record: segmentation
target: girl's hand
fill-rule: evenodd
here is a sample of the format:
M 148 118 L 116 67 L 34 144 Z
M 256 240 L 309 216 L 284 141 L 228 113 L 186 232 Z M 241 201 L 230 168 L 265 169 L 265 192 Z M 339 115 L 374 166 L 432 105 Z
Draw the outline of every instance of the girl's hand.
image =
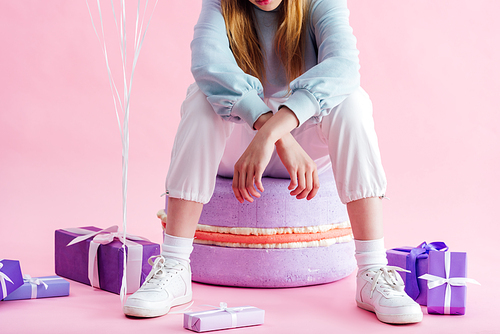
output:
M 299 122 L 294 113 L 288 107 L 283 107 L 275 114 L 267 113 L 263 115 L 255 122 L 254 126 L 258 131 L 254 138 L 235 165 L 233 177 L 233 191 L 240 204 L 246 200 L 253 202 L 252 196 L 259 198 L 261 194 L 255 189 L 255 185 L 262 193 L 264 189 L 261 181 L 262 175 L 270 160 L 274 149 L 274 145 L 278 140 L 286 135 L 292 137 L 289 132 L 298 126 Z M 295 194 L 296 188 L 292 195 L 299 195 L 306 197 L 309 193 L 303 195 L 304 189 Z M 300 176 L 299 181 L 300 187 L 307 184 Z M 292 161 L 304 159 L 292 159 L 288 159 Z M 304 151 L 305 156 L 311 160 Z M 299 148 L 303 151 L 301 147 L 296 143 Z
M 306 199 L 309 200 L 313 198 L 317 193 L 320 187 L 316 164 L 303 149 L 300 145 L 290 133 L 289 133 L 276 142 L 276 146 L 277 152 L 282 162 L 290 175 L 291 181 L 288 189 L 291 190 L 290 195 L 294 196 L 298 199 L 308 198 Z
M 236 163 L 234 169 L 233 182 L 232 186 L 234 194 L 240 203 L 243 203 L 245 199 L 250 202 L 254 202 L 252 196 L 259 198 L 261 194 L 255 189 L 255 185 L 262 193 L 264 189 L 261 181 L 262 175 L 271 158 L 274 148 L 274 143 L 257 134 L 239 159 Z

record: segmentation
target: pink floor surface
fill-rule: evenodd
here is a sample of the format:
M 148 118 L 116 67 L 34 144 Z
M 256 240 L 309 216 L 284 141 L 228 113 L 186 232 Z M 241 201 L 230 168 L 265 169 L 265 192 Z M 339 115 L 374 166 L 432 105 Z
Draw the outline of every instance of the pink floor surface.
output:
M 263 333 L 363 333 L 368 330 L 372 333 L 476 333 L 487 334 L 500 333 L 496 301 L 500 300 L 500 293 L 496 279 L 498 275 L 498 254 L 495 250 L 496 233 L 477 233 L 471 236 L 466 227 L 448 230 L 444 219 L 441 226 L 436 226 L 430 221 L 424 221 L 420 231 L 414 227 L 420 222 L 398 226 L 397 221 L 405 214 L 394 212 L 396 206 L 403 205 L 396 197 L 386 203 L 386 247 L 391 248 L 407 244 L 416 245 L 423 240 L 430 241 L 445 240 L 454 251 L 466 251 L 468 255 L 468 276 L 479 281 L 481 286 L 472 285 L 468 286 L 468 298 L 466 316 L 438 316 L 425 314 L 422 324 L 395 326 L 380 323 L 373 314 L 357 308 L 354 299 L 354 275 L 333 283 L 300 288 L 278 289 L 256 289 L 224 287 L 194 284 L 194 308 L 205 304 L 216 305 L 224 301 L 230 306 L 252 305 L 266 310 L 265 325 L 249 328 L 234 329 L 235 332 Z M 32 164 L 22 159 L 13 159 L 3 169 L 3 186 L 11 191 L 1 198 L 2 220 L 0 227 L 0 258 L 21 260 L 22 272 L 34 276 L 54 275 L 54 230 L 60 228 L 93 225 L 103 227 L 120 223 L 119 215 L 120 199 L 111 195 L 119 185 L 105 186 L 110 179 L 120 182 L 113 167 L 104 163 L 97 168 L 78 160 L 73 162 Z M 147 320 L 127 319 L 121 311 L 119 296 L 72 281 L 70 297 L 0 302 L 0 334 L 51 333 L 107 333 L 111 332 L 136 333 L 188 333 L 182 326 L 182 315 L 178 314 Z M 162 206 L 162 200 L 152 187 L 149 191 L 140 190 L 139 184 L 133 184 L 130 194 L 132 199 L 130 233 L 146 237 L 155 242 L 160 242 L 160 224 L 154 213 Z M 156 184 L 155 177 L 144 173 L 142 177 L 134 176 L 134 180 L 141 179 L 141 184 Z M 38 178 L 40 167 L 44 170 L 45 178 Z M 38 200 L 32 200 L 32 193 L 39 193 Z
M 354 301 L 354 276 L 331 284 L 301 288 L 266 290 L 194 285 L 194 307 L 224 301 L 231 306 L 254 305 L 267 311 L 264 326 L 230 330 L 235 333 L 476 333 L 487 334 L 500 333 L 498 303 L 500 299 L 498 237 L 500 231 L 498 216 L 500 155 L 498 93 L 500 89 L 500 49 L 498 41 L 500 1 L 433 0 L 411 1 L 378 0 L 374 1 L 350 1 L 351 20 L 360 48 L 362 84 L 374 102 L 376 125 L 385 168 L 389 179 L 389 201 L 384 201 L 384 223 L 386 247 L 417 245 L 423 241 L 445 241 L 452 250 L 468 252 L 468 276 L 479 281 L 481 286 L 469 285 L 466 316 L 445 316 L 425 315 L 422 323 L 409 326 L 393 326 L 379 323 L 373 314 L 357 308 Z M 0 57 L 0 194 L 0 258 L 21 260 L 22 272 L 36 277 L 54 274 L 54 229 L 94 225 L 102 228 L 121 223 L 121 146 L 103 57 L 91 25 L 85 1 L 26 1 L 0 1 L 1 52 Z M 128 232 L 159 242 L 161 238 L 159 221 L 154 215 L 163 205 L 162 193 L 181 105 L 187 87 L 191 82 L 189 45 L 201 4 L 199 0 L 159 1 L 138 65 L 131 108 L 131 149 L 129 175 Z M 182 314 L 146 320 L 128 319 L 121 313 L 119 296 L 72 282 L 70 297 L 0 302 L 0 334 L 51 333 L 188 333 L 182 326 Z
M 233 329 L 233 333 L 362 333 L 368 330 L 372 333 L 500 333 L 500 327 L 494 327 L 491 320 L 499 313 L 485 302 L 492 293 L 483 287 L 471 286 L 469 290 L 468 310 L 466 316 L 443 316 L 426 314 L 425 306 L 423 322 L 413 325 L 397 326 L 380 323 L 372 313 L 364 311 L 356 307 L 353 297 L 354 291 L 354 274 L 347 278 L 333 283 L 309 287 L 282 289 L 256 289 L 223 287 L 200 284 L 194 284 L 194 303 L 190 309 L 201 310 L 200 306 L 205 304 L 218 305 L 219 301 L 225 301 L 230 306 L 252 305 L 264 309 L 266 313 L 264 325 L 252 327 Z M 0 313 L 1 333 L 110 333 L 189 333 L 182 326 L 183 314 L 172 314 L 162 317 L 150 319 L 131 319 L 124 316 L 121 311 L 119 297 L 114 294 L 95 289 L 79 283 L 71 282 L 71 295 L 68 297 L 0 302 Z M 181 306 L 171 311 L 183 310 Z M 499 292 L 493 291 L 497 298 Z

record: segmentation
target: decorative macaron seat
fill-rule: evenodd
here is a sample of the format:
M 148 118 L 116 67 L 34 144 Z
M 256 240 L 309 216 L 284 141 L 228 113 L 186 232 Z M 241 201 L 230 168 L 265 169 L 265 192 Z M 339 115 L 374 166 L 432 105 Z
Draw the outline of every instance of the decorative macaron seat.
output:
M 332 171 L 328 170 L 320 175 L 320 189 L 313 200 L 298 200 L 289 194 L 289 179 L 266 178 L 262 180 L 265 191 L 252 203 L 246 202 L 242 204 L 237 201 L 232 190 L 232 179 L 217 177 L 214 194 L 209 202 L 204 206 L 195 236 L 194 249 L 191 258 L 192 277 L 193 281 L 211 284 L 230 286 L 275 288 L 303 286 L 333 282 L 351 274 L 355 268 L 353 237 L 345 206 L 341 203 L 337 193 Z M 162 209 L 157 215 L 165 222 L 165 213 Z

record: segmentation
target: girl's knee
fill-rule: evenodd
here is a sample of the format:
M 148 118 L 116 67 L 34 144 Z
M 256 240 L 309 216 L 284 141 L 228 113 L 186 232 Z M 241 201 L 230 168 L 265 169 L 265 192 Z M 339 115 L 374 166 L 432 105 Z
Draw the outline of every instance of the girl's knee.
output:
M 204 125 L 208 125 L 222 121 L 222 119 L 217 115 L 208 101 L 206 95 L 201 91 L 196 83 L 192 83 L 188 88 L 186 97 L 182 104 L 181 109 L 181 119 L 190 119 L 190 122 L 196 123 Z
M 373 124 L 373 110 L 371 101 L 367 93 L 361 88 L 359 88 L 351 94 L 339 105 L 332 110 L 331 114 L 327 116 L 324 124 L 328 130 L 337 132 L 341 129 L 345 130 L 350 129 L 364 128 L 368 124 Z
M 337 108 L 336 112 L 338 117 L 343 121 L 353 125 L 359 122 L 362 122 L 367 119 L 372 119 L 373 111 L 372 103 L 370 98 L 366 92 L 360 87 L 347 97 Z
M 328 138 L 333 135 L 336 136 L 341 135 L 354 136 L 368 131 L 371 132 L 374 130 L 373 113 L 372 103 L 367 93 L 362 88 L 358 88 L 339 105 L 333 109 L 329 115 L 325 117 L 322 123 L 322 130 L 325 136 Z

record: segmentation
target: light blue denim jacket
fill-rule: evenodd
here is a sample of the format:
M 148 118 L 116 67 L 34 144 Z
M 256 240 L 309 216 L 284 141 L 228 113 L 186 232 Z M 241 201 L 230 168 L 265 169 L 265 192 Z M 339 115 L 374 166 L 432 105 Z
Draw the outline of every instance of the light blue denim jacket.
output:
M 283 68 L 273 49 L 277 12 L 266 12 L 255 7 L 256 21 L 260 44 L 264 51 L 267 82 L 261 83 L 257 78 L 243 72 L 238 66 L 230 49 L 223 17 L 220 10 L 220 0 L 203 0 L 201 14 L 194 30 L 194 37 L 191 44 L 192 54 L 192 73 L 197 83 L 216 113 L 225 119 L 236 122 L 247 122 L 252 128 L 255 121 L 263 114 L 270 111 L 262 99 L 272 97 L 286 97 L 288 88 Z M 309 119 L 318 122 L 358 87 L 360 82 L 358 51 L 356 47 L 356 39 L 349 24 L 349 12 L 347 8 L 346 0 L 311 0 L 310 14 L 307 31 L 305 54 L 305 72 L 290 83 L 291 95 L 283 104 L 291 109 L 299 120 L 299 126 Z

